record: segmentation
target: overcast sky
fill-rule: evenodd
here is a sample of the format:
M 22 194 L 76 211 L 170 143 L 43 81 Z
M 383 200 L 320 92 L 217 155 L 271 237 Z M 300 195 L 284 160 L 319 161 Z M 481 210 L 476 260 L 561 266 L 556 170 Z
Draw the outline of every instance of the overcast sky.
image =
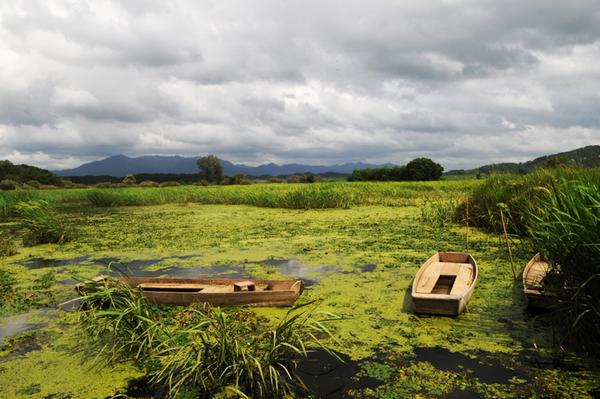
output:
M 518 161 L 600 142 L 600 0 L 553 1 L 549 0 L 399 1 L 222 1 L 63 1 L 3 0 L 0 4 L 0 158 L 52 168 L 64 168 L 111 155 L 181 154 L 186 156 L 213 153 L 226 160 L 249 164 L 294 162 L 328 164 L 355 161 L 403 163 L 417 156 L 431 157 L 450 169 L 503 161 Z

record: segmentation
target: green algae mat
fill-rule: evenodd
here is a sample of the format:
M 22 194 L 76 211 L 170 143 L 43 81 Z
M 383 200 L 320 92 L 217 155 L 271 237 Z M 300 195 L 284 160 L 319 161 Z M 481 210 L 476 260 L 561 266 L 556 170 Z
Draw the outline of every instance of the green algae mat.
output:
M 22 291 L 32 291 L 51 275 L 51 283 L 45 283 L 46 309 L 73 297 L 74 276 L 91 277 L 103 271 L 112 260 L 133 272 L 148 275 L 213 275 L 273 278 L 300 277 L 308 283 L 300 301 L 320 300 L 320 308 L 344 317 L 332 325 L 337 341 L 330 344 L 346 362 L 336 367 L 335 382 L 327 373 L 322 376 L 306 373 L 318 396 L 357 398 L 597 398 L 600 391 L 600 371 L 594 364 L 573 354 L 554 350 L 551 329 L 543 316 L 527 313 L 518 281 L 514 282 L 501 237 L 470 230 L 467 244 L 464 229 L 455 225 L 435 226 L 425 223 L 417 206 L 356 206 L 349 209 L 301 210 L 262 208 L 243 205 L 205 205 L 186 203 L 164 205 L 99 208 L 70 205 L 61 209 L 77 232 L 76 239 L 68 244 L 20 248 L 18 254 L 2 259 L 2 268 L 12 273 Z M 77 314 L 58 310 L 4 309 L 0 332 L 12 328 L 13 335 L 4 337 L 0 351 L 0 398 L 72 398 L 147 397 L 131 388 L 142 373 L 129 363 L 99 369 L 83 357 L 81 337 L 77 331 Z M 468 248 L 479 264 L 480 276 L 467 312 L 456 318 L 414 315 L 409 291 L 412 279 L 422 262 L 437 251 L 464 251 Z M 525 242 L 514 241 L 515 260 L 522 270 L 532 253 Z M 255 312 L 270 318 L 282 317 L 286 309 L 259 309 Z

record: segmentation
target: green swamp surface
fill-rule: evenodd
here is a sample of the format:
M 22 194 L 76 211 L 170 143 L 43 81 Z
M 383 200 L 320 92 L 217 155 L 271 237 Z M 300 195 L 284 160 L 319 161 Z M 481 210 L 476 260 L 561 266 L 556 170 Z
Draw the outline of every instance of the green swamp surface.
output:
M 362 206 L 349 209 L 309 210 L 270 209 L 247 206 L 183 204 L 111 208 L 84 208 L 75 204 L 62 209 L 77 232 L 76 241 L 62 245 L 42 245 L 20 249 L 18 254 L 1 260 L 3 267 L 13 272 L 23 290 L 31 290 L 36 280 L 49 271 L 55 272 L 50 302 L 56 304 L 72 297 L 73 274 L 89 278 L 105 270 L 105 264 L 117 259 L 134 272 L 155 275 L 187 272 L 211 275 L 238 275 L 274 278 L 294 276 L 305 278 L 310 283 L 300 300 L 321 299 L 320 309 L 335 312 L 345 318 L 334 325 L 336 340 L 331 346 L 346 356 L 357 381 L 341 381 L 342 389 L 329 397 L 372 398 L 572 398 L 599 397 L 600 375 L 598 368 L 573 354 L 552 352 L 552 332 L 542 317 L 526 312 L 518 281 L 514 282 L 501 238 L 470 230 L 468 247 L 480 266 L 480 277 L 467 313 L 455 318 L 413 315 L 409 289 L 412 278 L 423 261 L 436 251 L 462 251 L 466 249 L 465 230 L 456 226 L 434 227 L 420 222 L 420 208 L 408 206 Z M 28 313 L 18 319 L 32 328 L 5 339 L 0 349 L 0 398 L 104 398 L 127 392 L 127 385 L 141 373 L 128 363 L 100 369 L 83 360 L 81 349 L 84 344 L 76 329 L 77 314 L 48 310 Z M 520 270 L 532 254 L 526 243 L 513 242 L 516 262 Z M 271 318 L 282 317 L 285 309 L 260 309 L 255 311 Z M 14 317 L 0 320 L 0 330 L 5 330 Z M 5 316 L 18 312 L 5 308 Z

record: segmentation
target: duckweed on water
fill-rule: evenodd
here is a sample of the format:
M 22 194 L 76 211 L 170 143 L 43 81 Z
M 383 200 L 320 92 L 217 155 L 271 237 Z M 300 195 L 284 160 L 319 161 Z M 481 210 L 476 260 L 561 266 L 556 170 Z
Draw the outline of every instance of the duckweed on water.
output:
M 553 365 L 552 337 L 542 318 L 526 314 L 518 284 L 514 283 L 502 243 L 498 238 L 472 229 L 469 233 L 469 247 L 480 267 L 480 278 L 468 312 L 455 319 L 413 315 L 409 288 L 413 277 L 422 262 L 437 250 L 465 250 L 465 230 L 456 226 L 434 227 L 420 221 L 420 208 L 412 206 L 355 206 L 350 209 L 304 210 L 265 208 L 236 205 L 168 204 L 158 206 L 102 208 L 71 206 L 63 209 L 67 220 L 78 228 L 79 235 L 76 241 L 60 245 L 50 244 L 23 249 L 3 262 L 25 290 L 30 289 L 46 269 L 29 270 L 18 264 L 32 257 L 66 259 L 88 256 L 92 259 L 112 258 L 127 261 L 161 259 L 150 268 L 158 270 L 163 266 L 198 267 L 216 265 L 243 265 L 250 275 L 265 273 L 271 278 L 285 277 L 277 268 L 259 263 L 267 259 L 296 259 L 308 267 L 335 266 L 335 271 L 317 275 L 319 282 L 305 291 L 301 300 L 323 299 L 321 308 L 347 318 L 336 323 L 334 348 L 361 363 L 370 364 L 368 372 L 384 380 L 379 388 L 354 389 L 352 397 L 409 397 L 420 390 L 422 397 L 442 397 L 458 392 L 474 392 L 483 397 L 532 397 L 537 389 L 542 397 L 585 397 L 589 391 L 600 385 L 597 371 L 584 362 L 579 370 L 556 370 Z M 44 397 L 62 386 L 62 392 L 72 392 L 74 398 L 102 397 L 124 389 L 127 379 L 139 372 L 125 364 L 113 370 L 103 370 L 105 383 L 100 387 L 91 382 L 95 393 L 79 396 L 76 389 L 64 388 L 70 384 L 79 387 L 80 383 L 58 373 L 59 366 L 74 367 L 81 358 L 71 352 L 76 343 L 61 341 L 64 352 L 57 351 L 54 344 L 43 344 L 41 350 L 32 352 L 23 357 L 0 361 L 0 387 L 7 387 L 15 397 Z M 426 361 L 416 360 L 413 349 L 419 347 L 439 347 L 480 360 L 495 359 L 523 375 L 527 382 L 514 380 L 501 384 L 481 383 L 471 374 L 436 368 Z M 56 281 L 68 278 L 71 270 L 90 278 L 103 269 L 101 265 L 85 259 L 78 264 L 55 268 Z M 515 241 L 515 262 L 523 266 L 532 254 L 525 242 Z M 257 309 L 256 314 L 272 319 L 282 317 L 285 309 Z M 39 378 L 41 371 L 29 371 L 41 357 L 50 368 L 46 379 Z M 41 393 L 27 396 L 15 392 L 39 382 Z M 78 365 L 77 378 L 88 382 L 97 376 Z M 531 352 L 544 361 L 540 364 L 524 360 L 524 354 Z M 356 265 L 376 264 L 374 271 L 362 272 Z M 18 384 L 8 379 L 15 373 L 25 377 Z M 63 327 L 67 338 L 72 333 L 73 326 L 67 322 Z M 69 294 L 71 287 L 55 288 Z M 180 260 L 172 256 L 193 257 Z

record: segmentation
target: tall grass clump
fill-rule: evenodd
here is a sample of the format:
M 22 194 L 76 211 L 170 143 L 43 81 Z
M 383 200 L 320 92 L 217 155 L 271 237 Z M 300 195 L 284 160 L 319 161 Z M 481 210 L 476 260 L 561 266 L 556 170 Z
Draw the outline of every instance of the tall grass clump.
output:
M 459 203 L 457 199 L 428 201 L 423 204 L 420 209 L 420 218 L 422 222 L 435 227 L 443 227 L 453 222 L 455 218 L 455 213 Z
M 469 221 L 471 225 L 478 226 L 497 233 L 503 232 L 499 214 L 501 205 L 504 211 L 509 232 L 523 236 L 527 236 L 530 217 L 536 214 L 542 201 L 553 187 L 559 188 L 564 182 L 576 181 L 587 183 L 600 182 L 600 171 L 596 169 L 564 168 L 540 169 L 526 175 L 504 174 L 492 174 L 479 186 L 475 187 L 469 198 Z M 465 214 L 465 202 L 457 211 L 457 216 Z
M 0 220 L 10 217 L 15 215 L 17 203 L 32 201 L 40 199 L 40 195 L 37 191 L 29 190 L 14 190 L 16 191 L 0 192 Z
M 190 397 L 209 398 L 221 395 L 234 395 L 238 397 L 287 397 L 302 389 L 304 385 L 295 373 L 295 363 L 299 358 L 306 357 L 311 349 L 323 346 L 322 339 L 332 336 L 326 324 L 337 316 L 317 312 L 309 303 L 291 308 L 284 318 L 273 326 L 268 319 L 259 317 L 252 311 L 241 308 L 226 310 L 199 303 L 186 308 L 158 307 L 148 303 L 139 290 L 129 288 L 115 280 L 108 279 L 87 287 L 81 314 L 81 326 L 89 344 L 88 351 L 96 360 L 107 365 L 115 361 L 132 360 L 145 371 L 147 380 L 151 383 L 166 387 L 169 397 Z
M 26 231 L 24 238 L 24 242 L 28 244 L 57 243 L 62 243 L 70 240 L 72 233 L 56 209 L 51 204 L 44 200 L 35 200 L 31 201 L 18 203 L 15 207 L 15 211 L 18 219 L 21 225 Z
M 543 252 L 552 264 L 551 272 L 545 280 L 545 290 L 556 296 L 558 300 L 555 314 L 558 320 L 555 324 L 562 332 L 563 342 L 590 354 L 600 355 L 600 181 L 595 182 L 591 179 L 586 181 L 572 181 L 562 180 L 553 186 L 548 195 L 539 202 L 539 213 L 533 215 L 529 223 L 529 233 L 536 248 Z

